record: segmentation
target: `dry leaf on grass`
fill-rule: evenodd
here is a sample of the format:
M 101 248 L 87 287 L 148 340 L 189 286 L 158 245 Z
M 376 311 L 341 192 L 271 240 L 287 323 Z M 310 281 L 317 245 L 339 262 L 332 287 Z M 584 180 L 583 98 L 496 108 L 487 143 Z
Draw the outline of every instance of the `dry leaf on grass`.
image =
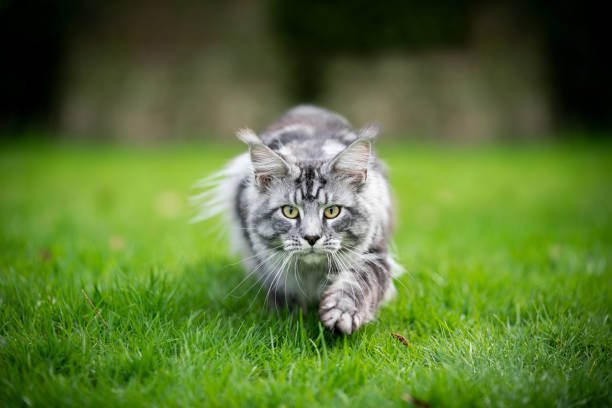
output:
M 408 341 L 405 337 L 398 333 L 391 333 L 391 336 L 395 338 L 400 341 L 400 342 L 406 346 L 409 346 L 409 342 Z

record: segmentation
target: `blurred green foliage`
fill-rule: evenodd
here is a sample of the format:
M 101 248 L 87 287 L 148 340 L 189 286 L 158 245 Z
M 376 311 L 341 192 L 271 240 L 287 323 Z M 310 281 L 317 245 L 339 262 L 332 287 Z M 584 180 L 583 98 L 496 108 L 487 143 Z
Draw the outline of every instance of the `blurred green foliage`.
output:
M 273 31 L 273 41 L 283 45 L 287 59 L 290 94 L 295 102 L 316 100 L 325 88 L 324 71 L 330 57 L 346 54 L 372 56 L 390 49 L 411 52 L 441 48 L 461 48 L 469 36 L 478 10 L 490 2 L 463 0 L 458 1 L 440 0 L 426 2 L 393 0 L 380 2 L 362 0 L 350 1 L 263 0 L 254 6 L 264 11 Z M 57 103 L 61 95 L 60 85 L 67 56 L 66 48 L 73 40 L 102 22 L 108 25 L 125 12 L 125 4 L 116 0 L 96 3 L 80 0 L 60 0 L 52 2 L 5 0 L 0 3 L 0 44 L 3 50 L 3 62 L 0 66 L 0 90 L 3 96 L 0 106 L 0 125 L 30 126 L 33 122 L 54 123 Z M 607 57 L 607 15 L 596 1 L 577 2 L 565 1 L 552 6 L 547 2 L 522 0 L 517 2 L 502 1 L 495 4 L 508 11 L 514 33 L 534 34 L 533 43 L 543 43 L 539 50 L 545 61 L 551 81 L 550 92 L 553 98 L 557 115 L 563 125 L 609 129 L 612 118 L 612 82 L 608 79 L 612 68 Z M 185 0 L 171 5 L 157 1 L 137 3 L 141 9 L 200 10 L 203 3 L 209 9 L 221 8 L 220 3 Z M 204 13 L 198 25 L 206 28 L 211 20 L 219 17 L 214 13 Z M 179 19 L 163 29 L 179 33 L 184 27 Z M 235 21 L 228 21 L 221 25 L 230 33 L 235 26 Z M 160 30 L 160 26 L 148 28 L 150 34 Z M 222 7 L 241 7 L 238 1 Z M 205 42 L 205 33 L 193 43 Z M 247 27 L 249 17 L 244 15 Z

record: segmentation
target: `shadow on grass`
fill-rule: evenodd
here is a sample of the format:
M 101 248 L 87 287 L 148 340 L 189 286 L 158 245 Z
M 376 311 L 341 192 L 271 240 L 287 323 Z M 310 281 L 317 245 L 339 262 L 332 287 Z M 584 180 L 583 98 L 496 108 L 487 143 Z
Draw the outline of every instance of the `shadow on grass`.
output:
M 306 313 L 300 311 L 272 311 L 266 306 L 266 292 L 253 277 L 247 277 L 239 263 L 225 259 L 215 261 L 202 261 L 184 267 L 182 271 L 172 275 L 161 272 L 151 272 L 148 277 L 126 286 L 119 285 L 101 290 L 97 288 L 90 293 L 92 303 L 104 311 L 106 321 L 105 325 L 122 332 L 122 336 L 142 334 L 153 327 L 171 327 L 183 334 L 193 332 L 221 336 L 229 342 L 241 343 L 246 337 L 257 343 L 282 342 L 291 347 L 310 349 L 315 353 L 339 343 L 344 338 L 323 328 L 319 321 L 316 305 L 312 305 Z M 92 318 L 94 311 L 89 311 Z
M 297 331 L 312 341 L 322 342 L 331 347 L 343 338 L 323 328 L 318 318 L 318 304 L 311 304 L 305 312 L 300 309 L 273 311 L 266 304 L 266 291 L 253 276 L 247 276 L 241 265 L 234 261 L 224 260 L 215 262 L 201 262 L 186 267 L 179 277 L 177 297 L 178 313 L 172 317 L 177 320 L 193 318 L 194 314 L 213 315 L 225 322 L 233 322 L 241 328 L 258 327 L 265 336 L 293 336 Z

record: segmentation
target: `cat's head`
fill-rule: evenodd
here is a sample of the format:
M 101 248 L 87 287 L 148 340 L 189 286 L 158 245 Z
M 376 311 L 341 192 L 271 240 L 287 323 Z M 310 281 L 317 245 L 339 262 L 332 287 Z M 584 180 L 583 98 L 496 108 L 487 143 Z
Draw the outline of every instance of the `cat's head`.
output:
M 267 146 L 252 132 L 242 131 L 239 137 L 249 145 L 254 183 L 261 199 L 253 204 L 250 229 L 265 248 L 297 254 L 305 260 L 325 259 L 327 253 L 334 253 L 340 250 L 348 252 L 357 249 L 370 232 L 369 212 L 360 194 L 368 179 L 368 171 L 371 155 L 370 135 L 358 136 L 356 140 L 330 159 L 314 159 L 299 161 L 288 155 L 282 155 Z

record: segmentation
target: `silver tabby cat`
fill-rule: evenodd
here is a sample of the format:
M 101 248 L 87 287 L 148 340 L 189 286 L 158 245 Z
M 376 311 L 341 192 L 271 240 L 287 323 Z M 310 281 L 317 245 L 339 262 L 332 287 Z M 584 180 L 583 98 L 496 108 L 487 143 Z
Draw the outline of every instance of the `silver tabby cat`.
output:
M 372 151 L 371 142 L 377 133 L 376 127 L 367 127 L 356 133 L 342 116 L 317 107 L 303 105 L 290 110 L 258 136 L 249 129 L 241 129 L 236 136 L 249 146 L 249 152 L 236 158 L 223 170 L 204 180 L 199 185 L 205 192 L 195 197 L 200 209 L 197 219 L 204 219 L 221 213 L 227 214 L 234 247 L 240 252 L 245 266 L 260 282 L 267 293 L 267 299 L 272 307 L 294 307 L 317 303 L 321 322 L 328 328 L 346 334 L 352 333 L 365 323 L 373 319 L 380 304 L 394 295 L 392 275 L 401 270 L 388 251 L 393 214 L 389 187 L 383 165 Z

